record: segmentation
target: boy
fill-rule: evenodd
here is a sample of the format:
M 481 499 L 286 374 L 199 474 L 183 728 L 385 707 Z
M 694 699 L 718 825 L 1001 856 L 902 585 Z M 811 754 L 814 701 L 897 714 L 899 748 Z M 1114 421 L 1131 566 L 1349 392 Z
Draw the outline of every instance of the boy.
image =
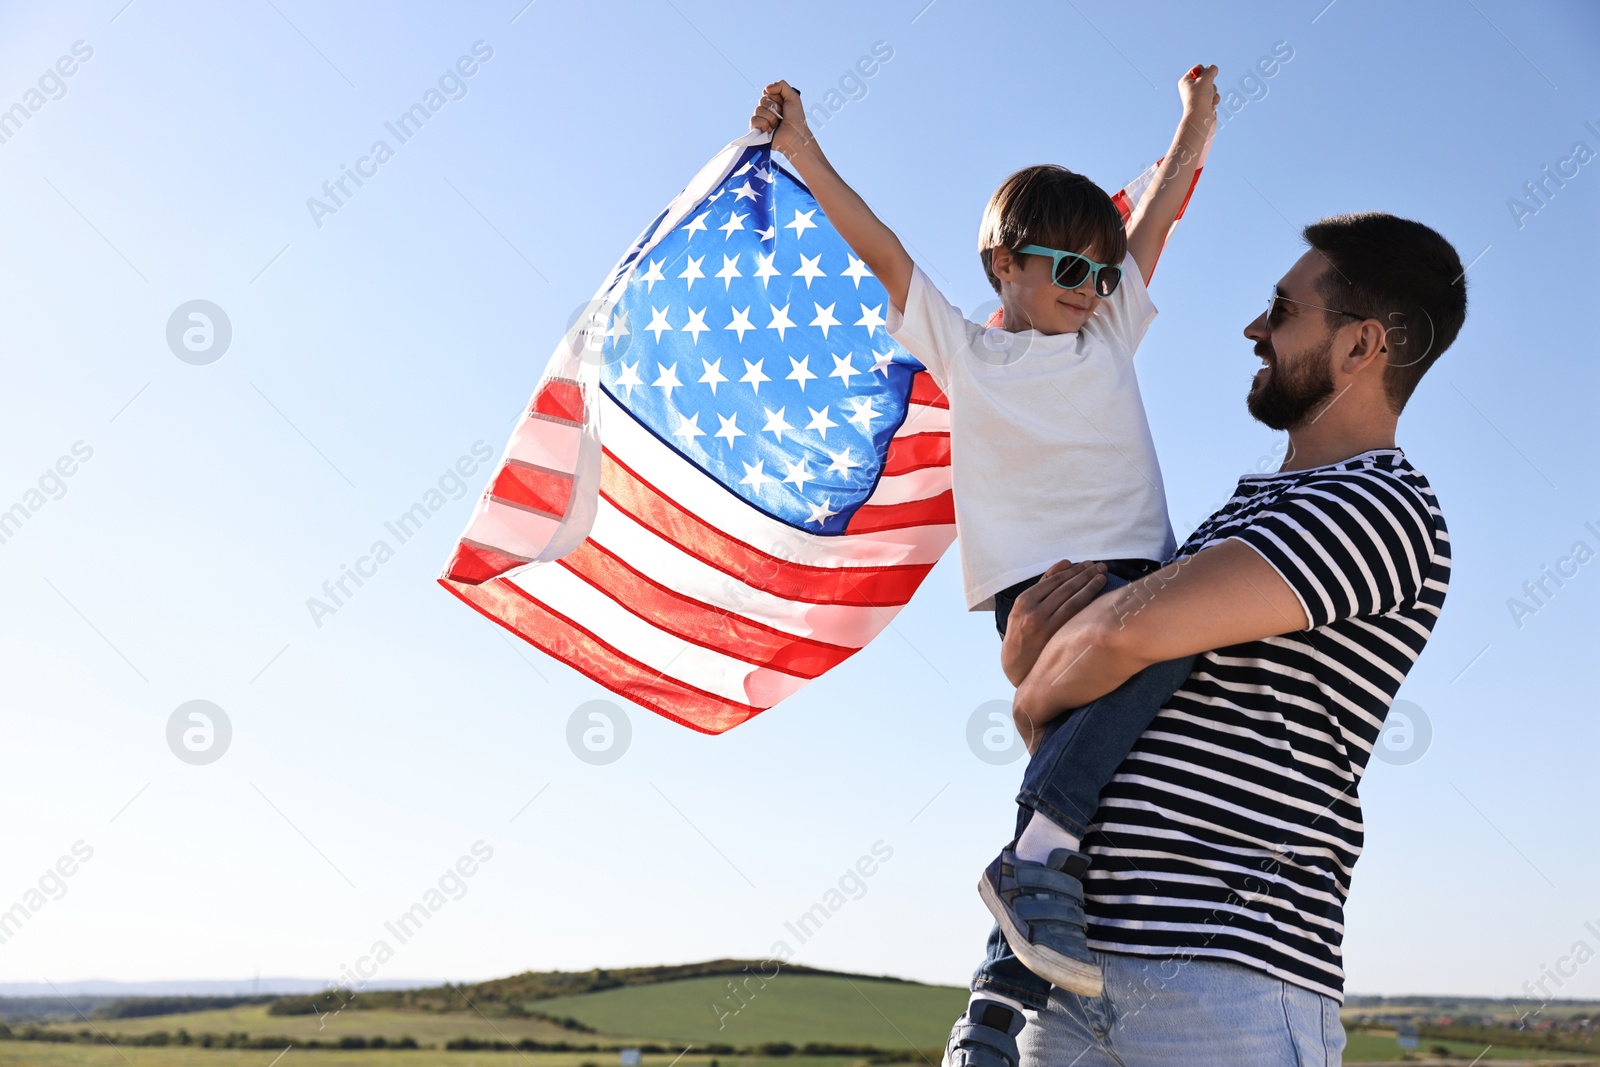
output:
M 1191 69 L 1178 84 L 1184 112 L 1162 170 L 1125 228 L 1113 201 L 1087 178 L 1057 166 L 1032 166 L 1009 176 L 990 200 L 980 228 L 979 257 L 1003 308 L 1002 328 L 989 329 L 969 321 L 935 289 L 895 236 L 832 168 L 806 124 L 798 93 L 783 80 L 767 86 L 750 121 L 795 168 L 837 231 L 884 285 L 890 297 L 889 333 L 921 361 L 949 398 L 956 520 L 969 610 L 994 610 L 1006 673 L 1016 685 L 1044 639 L 1037 632 L 1007 631 L 1011 607 L 1021 597 L 1069 617 L 1100 593 L 1155 571 L 1175 550 L 1157 461 L 1131 360 L 1156 311 L 1144 287 L 1190 186 L 1215 118 L 1217 67 Z M 1028 744 L 1032 755 L 1019 798 L 1018 837 L 986 870 L 978 888 L 997 923 L 966 1014 L 956 1027 L 946 1059 L 953 1064 L 1014 1064 L 1023 1007 L 1042 1007 L 1052 984 L 1092 997 L 1101 993 L 1101 973 L 1085 941 L 1081 878 L 1089 859 L 1077 849 L 1103 787 L 1156 712 L 1189 673 L 1188 659 L 1153 666 L 1099 701 L 1053 722 Z

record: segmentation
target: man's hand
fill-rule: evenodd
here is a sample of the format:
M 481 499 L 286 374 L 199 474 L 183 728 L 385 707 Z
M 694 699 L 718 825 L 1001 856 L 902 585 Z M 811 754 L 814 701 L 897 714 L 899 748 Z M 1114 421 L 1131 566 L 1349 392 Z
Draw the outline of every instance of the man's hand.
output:
M 1052 635 L 1094 599 L 1105 584 L 1105 564 L 1093 561 L 1074 564 L 1065 559 L 1051 566 L 1038 582 L 1018 596 L 1011 609 L 1002 646 L 1002 669 L 1014 686 L 1019 686 L 1031 670 Z
M 1018 689 L 1013 710 L 1021 731 L 1025 721 L 1041 728 L 1065 711 L 1083 706 L 1113 690 L 1141 669 L 1154 663 L 1306 629 L 1310 623 L 1298 596 L 1268 561 L 1242 541 L 1230 538 L 1099 598 L 1055 632 Z
M 806 122 L 799 92 L 782 79 L 766 86 L 750 121 L 751 128 L 773 134 L 772 147 L 791 159 L 813 143 L 815 139 Z

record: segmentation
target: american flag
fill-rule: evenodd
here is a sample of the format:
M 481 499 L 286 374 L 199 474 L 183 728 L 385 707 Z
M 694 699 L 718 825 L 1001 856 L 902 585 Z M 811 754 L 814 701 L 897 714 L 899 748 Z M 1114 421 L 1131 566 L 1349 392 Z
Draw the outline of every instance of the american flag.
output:
M 833 229 L 804 184 L 773 160 L 768 135 L 752 131 L 720 151 L 629 248 L 555 352 L 439 583 L 486 616 L 621 696 L 699 731 L 718 734 L 766 710 L 862 648 L 891 621 L 954 539 L 948 402 L 918 361 L 886 334 L 887 292 Z M 1129 211 L 1153 170 L 1118 203 Z

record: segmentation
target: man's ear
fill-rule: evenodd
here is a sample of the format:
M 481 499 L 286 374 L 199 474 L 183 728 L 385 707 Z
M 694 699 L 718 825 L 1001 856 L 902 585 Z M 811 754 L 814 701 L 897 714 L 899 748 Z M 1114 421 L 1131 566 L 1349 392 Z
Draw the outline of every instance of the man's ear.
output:
M 1354 324 L 1355 329 L 1344 343 L 1344 353 L 1340 360 L 1341 365 L 1338 369 L 1347 375 L 1354 375 L 1369 370 L 1375 366 L 1380 376 L 1388 359 L 1389 352 L 1383 327 L 1376 319 L 1370 319 Z

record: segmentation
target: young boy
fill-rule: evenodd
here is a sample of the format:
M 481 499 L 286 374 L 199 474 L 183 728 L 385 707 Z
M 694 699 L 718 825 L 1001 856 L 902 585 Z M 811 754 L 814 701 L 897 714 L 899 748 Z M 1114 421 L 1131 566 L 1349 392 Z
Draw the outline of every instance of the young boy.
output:
M 1215 66 L 1193 69 L 1178 83 L 1184 114 L 1159 175 L 1125 228 L 1114 202 L 1089 179 L 1057 166 L 1032 166 L 1009 176 L 990 200 L 980 226 L 979 257 L 1004 313 L 998 330 L 970 322 L 936 290 L 895 236 L 832 168 L 807 126 L 798 92 L 781 80 L 766 87 L 751 120 L 790 161 L 840 235 L 888 290 L 890 334 L 921 361 L 949 398 L 955 511 L 969 610 L 993 610 L 1003 640 L 1002 663 L 1014 684 L 1022 682 L 1015 664 L 1033 662 L 1047 635 L 1030 626 L 1007 632 L 1012 604 L 1025 597 L 1036 620 L 1069 617 L 1100 593 L 1155 571 L 1175 550 L 1157 461 L 1131 360 L 1156 312 L 1144 286 L 1188 192 L 1216 115 Z M 1081 879 L 1089 858 L 1077 850 L 1104 786 L 1154 715 L 1188 675 L 1189 659 L 1151 667 L 1108 696 L 1053 722 L 1028 744 L 1032 755 L 1019 796 L 1018 836 L 984 872 L 979 891 L 997 921 L 985 963 L 974 976 L 972 1002 L 953 1032 L 945 1060 L 954 1065 L 1015 1064 L 1023 1007 L 1043 1008 L 1052 984 L 1090 997 L 1101 994 L 1101 971 L 1086 942 Z

